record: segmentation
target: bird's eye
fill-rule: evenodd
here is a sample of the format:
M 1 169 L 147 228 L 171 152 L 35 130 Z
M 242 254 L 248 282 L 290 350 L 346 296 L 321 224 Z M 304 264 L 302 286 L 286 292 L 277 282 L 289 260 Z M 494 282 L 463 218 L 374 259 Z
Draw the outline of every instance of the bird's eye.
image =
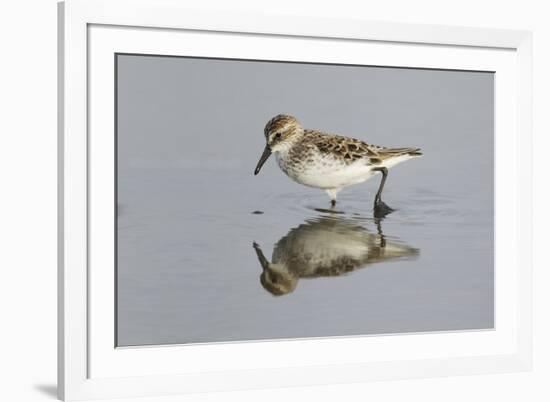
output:
M 279 139 L 279 137 L 280 139 L 282 134 L 281 133 L 276 133 L 275 136 L 275 138 Z

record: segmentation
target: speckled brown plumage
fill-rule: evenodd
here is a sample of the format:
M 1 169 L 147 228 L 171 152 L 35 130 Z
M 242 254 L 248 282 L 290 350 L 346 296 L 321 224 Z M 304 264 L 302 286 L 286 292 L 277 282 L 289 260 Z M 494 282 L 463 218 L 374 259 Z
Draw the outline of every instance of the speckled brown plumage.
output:
M 381 183 L 375 199 L 375 205 L 382 205 L 381 194 L 388 169 L 406 160 L 422 155 L 420 149 L 411 147 L 395 148 L 377 146 L 355 138 L 329 133 L 318 130 L 304 129 L 295 117 L 288 115 L 280 114 L 269 120 L 265 127 L 264 132 L 266 140 L 266 146 L 254 172 L 257 175 L 265 162 L 273 152 L 276 156 L 279 167 L 289 177 L 300 184 L 326 190 L 330 197 L 332 206 L 336 201 L 336 194 L 343 188 L 363 182 L 377 173 L 382 173 L 384 179 Z
M 316 130 L 304 130 L 303 138 L 296 144 L 296 149 L 301 147 L 311 149 L 311 146 L 315 147 L 318 151 L 324 154 L 329 154 L 347 164 L 352 163 L 360 159 L 364 159 L 366 163 L 373 164 L 377 164 L 386 159 L 400 155 L 409 154 L 421 155 L 419 148 L 389 148 L 366 143 L 366 142 L 353 138 L 324 132 Z M 297 150 L 297 153 L 304 150 Z

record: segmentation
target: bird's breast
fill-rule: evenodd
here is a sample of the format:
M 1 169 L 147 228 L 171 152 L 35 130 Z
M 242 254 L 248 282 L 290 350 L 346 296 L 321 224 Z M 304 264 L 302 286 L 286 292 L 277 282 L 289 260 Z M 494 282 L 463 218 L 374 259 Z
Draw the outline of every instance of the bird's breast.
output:
M 343 161 L 330 155 L 322 154 L 318 152 L 303 152 L 298 154 L 289 152 L 278 152 L 276 156 L 279 167 L 288 177 L 297 182 L 304 185 L 317 188 L 328 189 L 344 187 L 362 182 L 368 179 L 373 173 L 370 166 L 363 161 L 358 161 L 351 164 L 347 164 Z

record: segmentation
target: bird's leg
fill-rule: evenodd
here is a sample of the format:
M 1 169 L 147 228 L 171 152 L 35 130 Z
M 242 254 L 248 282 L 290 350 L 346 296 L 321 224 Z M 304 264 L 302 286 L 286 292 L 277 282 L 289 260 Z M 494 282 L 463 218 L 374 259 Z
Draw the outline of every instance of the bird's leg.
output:
M 337 205 L 336 204 L 337 193 L 342 189 L 338 188 L 334 188 L 332 189 L 327 189 L 326 191 L 330 198 L 331 207 L 333 208 Z
M 388 172 L 387 168 L 383 167 L 379 168 L 377 168 L 376 171 L 380 171 L 382 173 L 382 177 L 378 190 L 376 194 L 374 203 L 375 207 L 381 203 L 382 203 L 381 195 L 387 178 Z
M 375 222 L 377 228 L 377 232 L 380 238 L 380 246 L 381 248 L 385 248 L 386 246 L 386 240 L 382 230 L 382 226 L 381 223 L 382 219 L 381 218 L 377 218 L 376 217 Z
M 385 167 L 381 167 L 374 170 L 382 172 L 382 178 L 377 192 L 375 197 L 374 204 L 374 215 L 378 218 L 382 218 L 394 210 L 391 208 L 382 201 L 382 193 L 384 186 L 388 173 L 388 169 Z

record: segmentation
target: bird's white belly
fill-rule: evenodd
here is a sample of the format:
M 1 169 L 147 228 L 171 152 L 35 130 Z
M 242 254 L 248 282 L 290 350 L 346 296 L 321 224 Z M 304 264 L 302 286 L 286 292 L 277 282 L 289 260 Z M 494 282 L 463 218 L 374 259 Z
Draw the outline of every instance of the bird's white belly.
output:
M 341 188 L 360 183 L 365 181 L 374 175 L 376 172 L 372 171 L 372 166 L 367 165 L 364 161 L 360 161 L 347 165 L 338 161 L 328 158 L 323 158 L 309 163 L 294 165 L 288 163 L 282 158 L 278 157 L 277 159 L 280 167 L 290 178 L 299 183 L 307 186 L 325 189 Z

